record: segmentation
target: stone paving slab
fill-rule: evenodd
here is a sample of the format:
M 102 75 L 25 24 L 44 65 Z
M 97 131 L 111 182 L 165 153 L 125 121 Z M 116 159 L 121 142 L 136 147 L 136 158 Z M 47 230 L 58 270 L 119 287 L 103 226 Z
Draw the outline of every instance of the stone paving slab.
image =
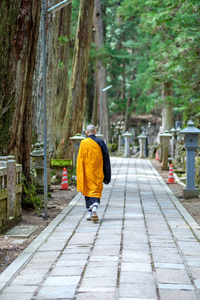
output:
M 100 291 L 96 292 L 90 292 L 78 293 L 77 298 L 76 296 L 76 300 L 100 300 L 104 299 L 109 300 L 115 300 L 116 298 L 115 292 L 107 292 L 109 291 L 103 292 L 99 292 Z M 128 299 L 130 300 L 130 298 Z
M 18 293 L 14 292 L 16 293 L 5 293 L 2 295 L 0 295 L 0 299 L 3 300 L 20 300 L 18 299 L 23 300 L 28 300 L 33 299 L 34 293 Z
M 133 284 L 134 283 L 129 284 L 125 283 L 127 284 L 121 284 L 120 286 L 119 293 L 120 297 L 139 298 L 145 298 L 143 299 L 150 298 L 156 298 L 156 290 L 155 285 L 150 285 L 145 283 L 141 284 L 137 283 Z
M 20 226 L 21 225 L 16 225 L 15 227 L 6 232 L 6 236 L 15 237 L 27 238 L 39 227 L 37 226 L 33 226 L 35 225 L 30 226 L 26 225 Z
M 24 293 L 22 294 L 27 293 L 34 293 L 37 289 L 38 286 L 36 285 L 12 285 L 8 287 L 4 290 L 5 293 L 12 294 L 14 293 L 19 294 Z
M 73 299 L 74 297 L 75 292 L 76 288 L 76 285 L 72 286 L 45 286 L 41 287 L 41 288 L 37 296 L 37 299 Z M 28 298 L 31 299 L 33 298 Z
M 158 298 L 145 298 L 147 297 L 143 298 L 121 298 L 120 296 L 119 300 L 131 300 L 129 299 L 134 300 L 145 300 L 143 299 L 148 300 L 155 300 Z
M 69 204 L 29 246 L 0 276 L 0 300 L 16 300 L 73 299 L 80 300 L 85 299 L 128 300 L 191 300 L 200 299 L 200 228 L 179 202 L 148 160 L 121 158 L 112 158 L 112 182 L 104 188 L 100 206 L 98 211 L 100 222 L 95 224 L 87 221 L 83 195 L 78 194 Z
M 168 269 L 156 269 L 156 275 L 158 283 L 163 283 L 180 284 L 186 284 L 186 285 L 191 283 L 186 270 Z
M 144 284 L 148 282 L 150 285 L 154 285 L 155 281 L 154 277 L 152 273 L 153 272 L 147 272 L 131 271 L 133 272 L 127 271 L 122 271 L 120 275 L 120 282 L 123 284 Z

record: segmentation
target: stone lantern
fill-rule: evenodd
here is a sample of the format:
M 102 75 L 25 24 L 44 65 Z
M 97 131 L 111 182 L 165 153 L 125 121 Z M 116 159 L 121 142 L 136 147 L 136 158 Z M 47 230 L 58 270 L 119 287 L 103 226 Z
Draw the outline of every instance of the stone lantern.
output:
M 159 162 L 161 163 L 163 159 L 163 133 L 161 133 L 159 138 L 160 140 L 160 151 Z
M 181 139 L 181 134 L 180 133 L 181 129 L 179 126 L 176 130 L 177 137 L 177 141 L 180 145 L 181 144 L 182 138 Z
M 37 143 L 35 144 L 35 148 L 31 153 L 31 158 L 32 156 L 34 160 L 33 165 L 33 169 L 37 170 L 36 171 L 37 176 L 36 178 L 36 182 L 39 187 L 44 187 L 44 144 L 42 143 Z M 50 169 L 48 166 L 47 174 L 48 172 L 47 176 L 48 186 L 50 185 Z
M 122 151 L 122 136 L 125 136 L 123 135 L 122 135 L 124 126 L 124 122 L 122 121 L 118 121 L 117 124 L 116 128 L 117 132 L 118 140 L 118 154 L 121 155 Z M 130 143 L 130 137 L 129 139 L 129 145 Z M 127 155 L 130 156 L 130 154 Z M 131 135 L 132 137 L 132 134 Z M 126 150 L 125 151 L 126 153 Z
M 176 129 L 173 127 L 171 130 L 172 137 L 170 142 L 171 148 L 171 158 L 173 159 L 175 156 L 175 148 L 176 140 L 175 139 Z
M 162 133 L 160 137 L 163 137 L 161 138 L 162 142 L 163 152 L 163 158 L 162 156 L 163 162 L 163 166 L 161 167 L 163 171 L 164 170 L 169 170 L 168 162 L 169 148 L 170 143 L 170 139 L 172 135 L 170 134 L 166 131 L 165 133 Z
M 143 133 L 137 137 L 139 139 L 140 147 L 140 158 L 144 158 L 146 157 L 145 152 L 145 147 L 147 136 Z
M 186 157 L 186 189 L 183 189 L 183 197 L 186 198 L 195 197 L 199 197 L 199 191 L 195 186 L 195 151 L 198 146 L 198 135 L 200 134 L 200 130 L 194 126 L 194 123 L 190 120 L 188 123 L 188 127 L 180 131 L 180 133 L 185 135 L 185 139 Z
M 77 166 L 76 165 L 78 153 L 81 141 L 86 138 L 79 133 L 76 134 L 76 135 L 70 138 L 73 142 L 74 147 L 73 160 L 73 167 Z
M 125 139 L 125 152 L 124 157 L 130 157 L 130 139 L 132 136 L 132 134 L 127 131 L 127 132 L 123 134 L 123 135 Z

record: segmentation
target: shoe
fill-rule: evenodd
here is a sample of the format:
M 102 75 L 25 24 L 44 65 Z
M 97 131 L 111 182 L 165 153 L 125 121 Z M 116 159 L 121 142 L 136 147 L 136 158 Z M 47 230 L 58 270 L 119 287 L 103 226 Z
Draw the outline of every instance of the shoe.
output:
M 99 221 L 99 219 L 96 211 L 94 209 L 92 212 L 92 216 L 91 217 L 93 222 L 95 223 Z
M 88 211 L 87 218 L 85 219 L 89 221 L 90 220 L 92 220 L 92 211 Z

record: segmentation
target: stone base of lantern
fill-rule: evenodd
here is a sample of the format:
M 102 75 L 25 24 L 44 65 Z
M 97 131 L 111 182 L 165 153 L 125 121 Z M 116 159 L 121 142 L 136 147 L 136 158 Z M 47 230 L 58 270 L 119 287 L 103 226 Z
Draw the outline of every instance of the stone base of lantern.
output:
M 188 198 L 199 197 L 199 189 L 195 188 L 196 189 L 183 189 L 182 196 L 183 194 L 183 198 Z

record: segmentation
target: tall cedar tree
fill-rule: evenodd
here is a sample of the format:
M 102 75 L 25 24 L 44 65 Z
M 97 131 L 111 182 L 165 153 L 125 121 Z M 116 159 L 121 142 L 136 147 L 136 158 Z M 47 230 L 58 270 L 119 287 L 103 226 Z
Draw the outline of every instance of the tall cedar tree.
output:
M 94 33 L 96 49 L 98 50 L 102 47 L 104 42 L 103 29 L 102 11 L 101 8 L 101 0 L 95 0 L 94 13 L 93 19 L 94 25 L 94 29 L 95 35 Z M 98 101 L 99 105 L 98 104 L 99 109 L 97 110 L 97 106 L 96 108 L 94 104 L 94 110 L 95 108 L 99 113 L 100 107 L 100 90 L 106 87 L 107 86 L 106 77 L 106 68 L 104 62 L 100 59 L 98 59 L 96 63 L 96 90 L 95 88 L 96 94 L 93 101 L 95 101 L 97 97 Z M 107 92 L 102 92 L 102 125 L 101 132 L 106 140 L 109 142 L 110 140 L 110 129 L 109 112 L 108 105 Z M 100 125 L 100 121 L 99 119 L 99 123 Z
M 61 139 L 63 120 L 65 115 L 68 91 L 69 87 L 68 82 L 69 62 L 71 58 L 70 55 L 70 41 L 71 19 L 71 3 L 54 14 L 56 15 L 48 14 L 46 16 L 46 43 L 47 47 L 46 63 L 47 70 L 46 75 L 46 95 L 47 103 L 46 101 L 47 117 L 47 127 L 48 149 L 51 153 L 55 153 L 56 147 Z M 32 102 L 33 118 L 32 122 L 33 126 L 33 132 L 34 142 L 38 141 L 39 142 L 43 141 L 44 121 L 43 117 L 44 117 L 42 106 L 43 106 L 43 87 L 42 72 L 43 74 L 42 65 L 43 67 L 42 60 L 43 60 L 42 53 L 43 44 L 42 43 L 42 24 L 41 22 L 39 31 L 40 37 L 38 43 L 38 48 L 36 60 L 36 65 L 34 74 Z M 55 0 L 46 0 L 47 8 L 54 6 Z
M 69 93 L 67 103 L 66 112 L 64 120 L 62 134 L 62 138 L 57 149 L 57 156 L 62 158 L 67 157 L 72 157 L 73 149 L 73 144 L 70 140 L 70 138 L 77 133 L 81 133 L 84 115 L 84 108 L 86 96 L 86 85 L 87 81 L 88 67 L 90 47 L 92 32 L 92 25 L 94 5 L 94 0 L 81 0 L 80 3 L 78 25 L 75 45 L 73 63 L 72 72 L 70 82 Z
M 0 42 L 0 91 L 0 151 L 1 155 L 15 155 L 17 162 L 23 164 L 23 171 L 27 179 L 30 180 L 30 156 L 32 136 L 32 131 L 31 116 L 32 118 L 31 107 L 32 84 L 36 53 L 41 7 L 41 0 L 22 0 L 18 1 L 14 0 L 2 0 L 0 3 L 0 33 L 1 37 Z

